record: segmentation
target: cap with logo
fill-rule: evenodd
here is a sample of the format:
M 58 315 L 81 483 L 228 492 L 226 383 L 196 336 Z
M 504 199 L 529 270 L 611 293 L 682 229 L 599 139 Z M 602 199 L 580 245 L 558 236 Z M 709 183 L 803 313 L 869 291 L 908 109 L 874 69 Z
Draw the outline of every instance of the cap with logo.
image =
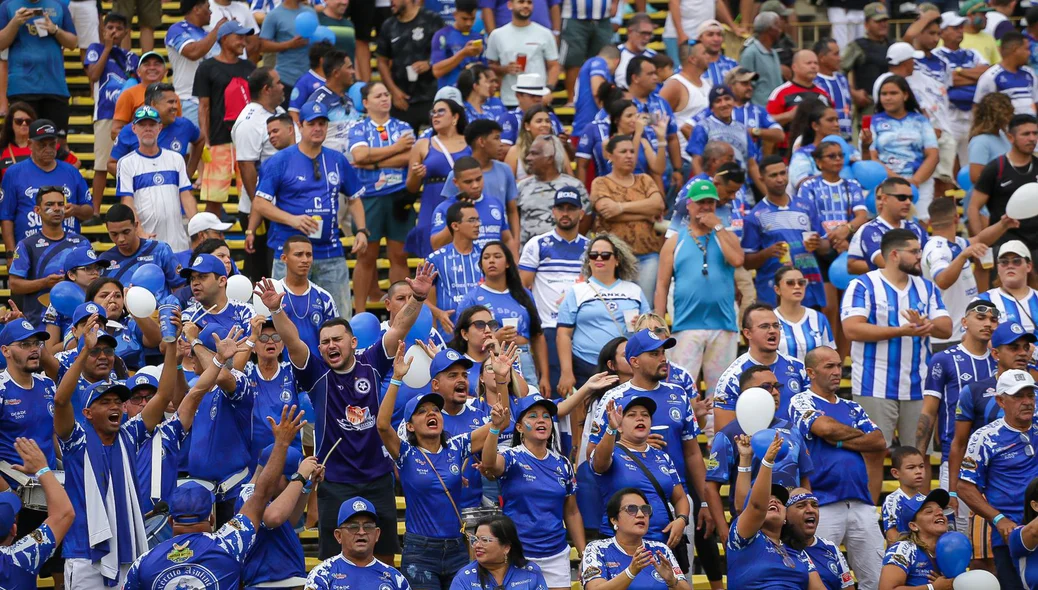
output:
M 1021 324 L 1012 321 L 999 324 L 993 332 L 990 341 L 990 345 L 995 348 L 1018 341 L 1022 339 L 1032 343 L 1038 341 L 1038 339 L 1033 333 L 1025 331 Z
M 37 119 L 30 125 L 29 136 L 30 140 L 41 140 L 55 138 L 59 135 L 56 125 L 50 119 Z
M 734 95 L 730 87 L 722 85 L 712 87 L 709 93 L 709 103 L 712 105 L 717 100 L 724 96 L 730 97 L 734 99 Z
M 363 497 L 358 496 L 345 500 L 341 505 L 338 512 L 337 525 L 340 526 L 349 519 L 358 514 L 367 514 L 377 520 L 377 513 L 373 504 Z
M 462 365 L 466 369 L 473 367 L 473 361 L 463 355 L 455 350 L 448 348 L 437 352 L 430 365 L 430 375 L 434 378 L 441 373 L 447 370 L 453 365 L 458 364 Z
M 863 7 L 863 11 L 866 19 L 879 20 L 889 20 L 889 13 L 884 3 L 880 2 L 872 2 Z
M 1006 254 L 1014 253 L 1028 260 L 1031 260 L 1031 253 L 1029 248 L 1020 240 L 1010 240 L 1001 245 L 998 250 L 997 257 L 1000 258 Z
M 790 16 L 794 11 L 779 0 L 768 0 L 761 4 L 759 11 L 762 12 L 772 12 L 784 17 Z
M 228 230 L 234 225 L 231 223 L 226 223 L 221 221 L 215 214 L 208 212 L 199 212 L 188 222 L 188 236 L 192 237 L 203 231 L 213 230 L 223 232 Z
M 700 179 L 691 183 L 686 193 L 686 198 L 691 201 L 696 202 L 708 199 L 719 200 L 718 193 L 714 184 L 704 179 Z
M 957 27 L 963 25 L 967 19 L 954 11 L 948 11 L 941 14 L 940 19 L 940 29 L 943 30 L 952 27 Z
M 158 111 L 154 108 L 148 105 L 142 105 L 135 110 L 133 116 L 133 125 L 143 121 L 148 120 L 156 122 L 160 122 L 161 120 Z
M 950 501 L 950 496 L 947 491 L 939 488 L 936 488 L 924 497 L 903 498 L 899 500 L 900 504 L 900 508 L 897 521 L 897 529 L 899 533 L 906 533 L 910 532 L 908 524 L 914 521 L 919 511 L 928 503 L 932 502 L 937 503 L 942 510 L 947 507 Z
M 102 330 L 98 330 L 97 335 L 97 340 L 99 345 L 103 341 L 111 344 L 112 348 L 118 347 L 118 340 L 111 334 Z M 85 343 L 86 335 L 84 334 L 78 338 L 79 348 L 81 349 L 85 348 Z
M 0 492 L 0 533 L 6 537 L 15 523 L 22 506 L 19 495 L 12 491 Z
M 553 206 L 570 205 L 578 208 L 582 207 L 579 191 L 576 188 L 568 186 L 564 186 L 556 190 L 555 194 Z
M 911 44 L 904 42 L 898 42 L 892 44 L 887 50 L 886 57 L 888 65 L 898 65 L 911 59 L 921 59 L 925 57 L 925 53 L 914 48 Z
M 92 315 L 97 314 L 102 320 L 107 320 L 107 313 L 105 308 L 91 301 L 82 303 L 75 308 L 72 318 L 72 325 L 75 326 Z
M 38 337 L 45 341 L 49 339 L 50 335 L 45 329 L 37 329 L 26 319 L 12 321 L 6 324 L 0 332 L 0 346 L 8 346 L 34 337 Z
M 534 406 L 539 405 L 547 409 L 551 416 L 557 416 L 558 408 L 554 402 L 537 394 L 532 394 L 519 399 L 516 403 L 515 420 L 520 420 L 522 416 Z
M 181 268 L 180 275 L 181 277 L 189 280 L 192 272 L 201 273 L 213 273 L 219 276 L 226 276 L 226 267 L 223 261 L 210 254 L 200 254 L 192 260 L 190 267 Z
M 300 118 L 305 122 L 309 122 L 321 118 L 328 119 L 329 117 L 328 109 L 321 103 L 313 101 L 311 101 L 304 104 L 300 109 Z
M 660 348 L 667 349 L 673 348 L 676 344 L 676 340 L 673 338 L 660 339 L 655 333 L 647 329 L 642 329 L 636 333 L 628 340 L 626 348 L 626 355 L 627 359 L 634 358 L 644 353 L 654 351 Z
M 1003 372 L 999 377 L 996 384 L 996 395 L 1003 395 L 1014 396 L 1022 390 L 1035 387 L 1035 381 L 1027 371 L 1014 369 Z
M 149 387 L 154 389 L 158 389 L 158 381 L 154 376 L 149 373 L 145 373 L 138 371 L 127 383 L 131 391 L 131 392 L 135 392 L 138 388 Z
M 93 384 L 87 389 L 85 407 L 89 407 L 96 401 L 106 394 L 111 393 L 117 394 L 122 402 L 127 401 L 131 396 L 131 391 L 124 383 L 117 381 L 100 381 Z
M 530 73 L 528 74 L 520 74 L 517 79 L 516 83 L 512 86 L 512 90 L 517 93 L 520 93 L 544 97 L 552 92 L 545 85 L 544 79 L 542 75 L 537 73 Z
M 290 477 L 297 471 L 300 464 L 303 460 L 302 452 L 295 447 L 289 446 L 287 450 L 282 473 L 286 477 Z M 258 458 L 258 465 L 263 466 L 267 464 L 274 449 L 275 444 L 270 444 L 261 451 Z
M 109 260 L 99 258 L 95 252 L 89 248 L 75 248 L 66 257 L 62 266 L 65 272 L 71 271 L 75 269 L 95 265 L 105 268 L 109 267 L 111 263 Z
M 420 405 L 426 402 L 432 402 L 438 409 L 442 410 L 444 406 L 444 399 L 440 394 L 431 392 L 423 395 L 419 395 L 410 399 L 405 405 L 403 415 L 404 421 L 409 421 Z
M 196 524 L 206 521 L 213 510 L 215 499 L 213 491 L 196 481 L 188 481 L 179 485 L 172 493 L 169 502 L 169 509 L 170 518 L 175 522 L 181 524 Z
M 751 82 L 759 79 L 759 73 L 751 71 L 743 67 L 739 66 L 726 73 L 723 80 L 725 85 L 730 85 L 736 82 Z
M 656 402 L 650 397 L 642 394 L 636 391 L 632 391 L 620 399 L 619 404 L 625 414 L 630 409 L 637 406 L 642 406 L 646 408 L 650 415 L 654 414 L 657 408 Z
M 968 16 L 975 14 L 991 12 L 993 8 L 987 4 L 986 0 L 967 0 L 967 1 L 960 3 L 959 12 L 960 16 Z
M 254 31 L 233 20 L 230 20 L 221 25 L 217 34 L 217 42 L 219 42 L 229 35 L 234 34 L 246 36 L 253 35 Z

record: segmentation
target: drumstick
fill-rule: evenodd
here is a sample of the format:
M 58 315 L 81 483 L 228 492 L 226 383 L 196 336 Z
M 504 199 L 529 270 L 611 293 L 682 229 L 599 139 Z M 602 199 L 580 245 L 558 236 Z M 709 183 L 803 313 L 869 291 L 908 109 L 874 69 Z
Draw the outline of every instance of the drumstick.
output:
M 206 315 L 213 311 L 217 306 L 219 304 L 215 304 L 207 310 L 203 311 L 201 314 L 191 318 L 189 322 L 195 323 Z
M 322 461 L 321 466 L 324 467 L 328 459 L 342 440 L 340 437 L 333 445 L 332 447 L 326 455 L 325 459 Z

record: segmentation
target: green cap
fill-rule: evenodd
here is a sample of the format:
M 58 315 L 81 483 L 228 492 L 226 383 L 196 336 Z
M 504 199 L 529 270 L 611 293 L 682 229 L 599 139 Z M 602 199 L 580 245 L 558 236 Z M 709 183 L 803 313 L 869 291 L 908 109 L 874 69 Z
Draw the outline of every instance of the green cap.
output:
M 875 20 L 887 20 L 890 18 L 889 13 L 885 5 L 881 2 L 873 2 L 866 5 L 863 10 L 865 18 Z
M 973 14 L 984 13 L 992 11 L 994 9 L 987 5 L 986 0 L 967 0 L 960 5 L 959 12 L 960 16 L 969 16 Z
M 690 185 L 685 197 L 692 201 L 697 202 L 706 199 L 720 200 L 715 186 L 709 180 L 697 180 Z

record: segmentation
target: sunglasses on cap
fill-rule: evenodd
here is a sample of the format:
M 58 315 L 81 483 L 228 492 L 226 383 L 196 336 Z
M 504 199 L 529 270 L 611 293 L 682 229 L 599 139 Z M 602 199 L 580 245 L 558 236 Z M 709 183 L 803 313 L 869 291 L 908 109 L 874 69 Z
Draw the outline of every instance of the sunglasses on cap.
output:
M 1000 312 L 997 308 L 993 306 L 983 305 L 977 305 L 968 311 L 977 315 L 986 314 L 990 315 L 993 319 L 998 320 L 1000 317 Z

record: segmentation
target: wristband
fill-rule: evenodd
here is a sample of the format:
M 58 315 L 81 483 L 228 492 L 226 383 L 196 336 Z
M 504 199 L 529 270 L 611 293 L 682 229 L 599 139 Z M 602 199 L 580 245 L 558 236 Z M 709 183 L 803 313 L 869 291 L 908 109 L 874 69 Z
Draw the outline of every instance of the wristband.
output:
M 630 580 L 634 580 L 635 576 L 630 572 L 629 567 L 624 569 L 624 573 Z
M 843 444 L 843 441 L 838 441 L 835 446 L 838 449 L 842 448 Z
M 395 379 L 391 379 L 390 384 L 392 385 L 396 385 L 397 387 L 401 387 L 403 383 L 401 380 L 397 379 L 393 378 Z
M 744 467 L 740 466 L 739 468 L 738 466 L 738 472 L 741 473 L 752 473 L 752 467 Z
M 702 509 L 703 508 L 707 508 L 708 507 L 708 503 L 706 501 L 702 501 L 700 505 Z
M 251 349 L 254 349 L 255 347 L 255 343 L 251 340 L 247 340 L 246 342 L 246 346 Z
M 688 515 L 682 514 L 678 514 L 677 513 L 676 518 L 681 519 L 685 521 L 686 525 L 689 523 L 689 519 Z
M 953 498 L 958 498 L 958 496 L 957 492 L 951 491 L 953 492 L 948 492 L 949 496 Z
M 996 515 L 992 521 L 992 524 L 997 525 L 1001 520 L 1005 518 L 1005 514 L 1000 513 Z
M 178 364 L 177 366 L 177 370 L 180 371 L 184 370 L 183 369 L 183 365 L 182 364 Z
M 416 302 L 422 303 L 426 301 L 428 297 L 424 297 L 420 298 L 412 294 L 412 298 L 414 298 Z
M 225 364 L 223 364 L 218 361 L 216 356 L 214 354 L 212 361 L 215 366 L 221 369 L 225 369 Z
M 617 430 L 609 427 L 606 427 L 606 431 L 605 429 L 606 434 L 611 435 L 615 435 L 617 432 Z
M 927 586 L 927 590 L 935 590 L 933 585 L 932 583 L 928 583 Z
M 496 436 L 500 435 L 501 431 L 501 429 L 496 429 L 492 427 L 489 429 L 489 433 Z
M 766 460 L 762 459 L 761 461 L 761 465 L 770 469 L 774 467 L 774 463 L 770 462 Z
M 270 311 L 271 317 L 278 314 L 283 312 L 283 308 L 280 306 L 276 308 L 271 310 Z
M 196 338 L 192 340 L 190 344 L 192 348 L 197 345 L 204 345 L 200 338 Z
M 45 466 L 35 473 L 36 480 L 37 479 L 38 479 L 43 475 L 51 471 L 50 467 Z

